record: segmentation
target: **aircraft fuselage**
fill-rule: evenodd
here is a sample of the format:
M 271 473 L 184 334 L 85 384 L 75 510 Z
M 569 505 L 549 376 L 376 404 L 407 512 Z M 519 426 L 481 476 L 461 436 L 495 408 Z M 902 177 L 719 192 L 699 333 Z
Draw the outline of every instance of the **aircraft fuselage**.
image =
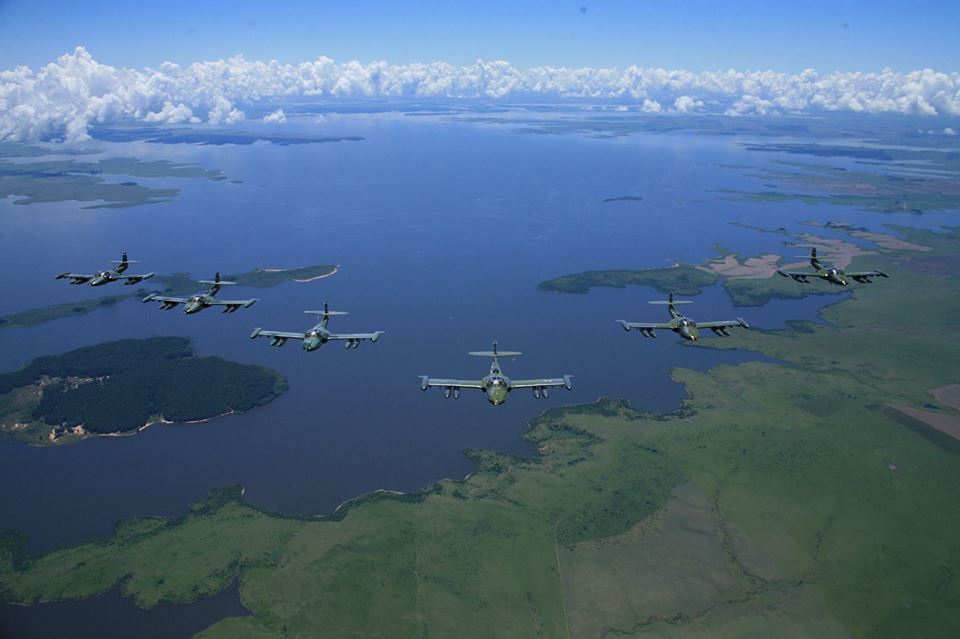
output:
M 483 386 L 482 389 L 485 394 L 487 399 L 492 405 L 496 406 L 505 402 L 511 389 L 511 384 L 510 379 L 496 371 L 495 374 L 492 370 L 491 374 L 483 378 L 482 382 Z
M 699 330 L 695 321 L 689 318 L 682 316 L 677 316 L 675 319 L 676 324 L 673 330 L 675 332 L 683 338 L 690 341 L 697 341 L 699 337 Z

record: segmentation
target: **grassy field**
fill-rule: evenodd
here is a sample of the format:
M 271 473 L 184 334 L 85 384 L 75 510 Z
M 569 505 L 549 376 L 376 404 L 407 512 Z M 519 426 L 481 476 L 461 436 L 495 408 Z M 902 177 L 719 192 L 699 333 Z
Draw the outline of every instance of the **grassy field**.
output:
M 907 231 L 907 238 L 935 249 L 921 256 L 907 252 L 857 258 L 856 267 L 884 266 L 892 278 L 854 289 L 853 297 L 823 311 L 831 326 L 798 323 L 793 330 L 740 332 L 709 347 L 755 349 L 789 364 L 750 363 L 702 372 L 675 370 L 691 394 L 681 410 L 672 415 L 646 415 L 617 400 L 552 410 L 532 421 L 525 437 L 538 448 L 533 460 L 471 450 L 478 471 L 464 481 L 442 481 L 415 495 L 379 494 L 355 501 L 333 519 L 284 517 L 246 505 L 237 488 L 218 490 L 182 519 L 140 519 L 120 524 L 113 537 L 29 558 L 18 535 L 0 535 L 0 589 L 5 600 L 23 602 L 92 596 L 118 584 L 141 605 L 196 600 L 240 579 L 242 602 L 254 616 L 220 621 L 202 634 L 206 637 L 408 636 L 413 637 L 950 637 L 960 636 L 960 541 L 960 456 L 937 432 L 884 410 L 891 401 L 919 407 L 930 401 L 929 390 L 960 381 L 960 308 L 956 303 L 957 275 L 929 268 L 936 260 L 952 261 L 960 251 L 960 235 Z

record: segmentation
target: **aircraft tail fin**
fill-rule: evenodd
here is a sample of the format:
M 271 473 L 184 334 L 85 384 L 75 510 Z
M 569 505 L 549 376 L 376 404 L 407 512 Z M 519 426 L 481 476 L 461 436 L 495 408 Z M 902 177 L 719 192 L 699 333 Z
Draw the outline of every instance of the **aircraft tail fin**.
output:
M 228 285 L 235 285 L 237 282 L 222 280 L 221 277 L 220 272 L 216 272 L 214 280 L 198 280 L 199 283 L 211 285 L 211 291 L 215 292 L 218 291 L 221 286 Z
M 325 301 L 323 311 L 313 310 L 307 310 L 303 312 L 306 314 L 311 314 L 319 316 L 324 327 L 331 316 L 346 315 L 350 313 L 343 311 L 331 311 L 329 308 L 329 302 Z
M 664 301 L 661 300 L 657 301 L 649 301 L 648 303 L 652 304 L 656 304 L 673 306 L 681 304 L 689 304 L 694 303 L 690 300 L 675 300 L 673 292 L 670 292 L 668 296 L 668 300 Z
M 496 358 L 501 356 L 508 357 L 514 357 L 522 355 L 522 352 L 512 351 L 499 351 L 497 342 L 493 341 L 493 351 L 472 351 L 467 354 L 471 356 L 486 357 L 491 357 Z
M 123 252 L 122 255 L 121 260 L 109 260 L 108 263 L 112 264 L 116 264 L 120 265 L 116 269 L 116 271 L 121 273 L 127 269 L 130 264 L 140 263 L 140 260 L 129 260 L 127 252 Z

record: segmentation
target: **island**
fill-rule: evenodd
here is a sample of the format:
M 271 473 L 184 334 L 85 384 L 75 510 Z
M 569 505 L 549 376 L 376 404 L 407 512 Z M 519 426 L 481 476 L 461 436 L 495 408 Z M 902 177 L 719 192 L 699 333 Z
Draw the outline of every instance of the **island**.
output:
M 643 197 L 639 196 L 631 195 L 622 195 L 624 196 L 610 197 L 606 198 L 602 200 L 603 203 L 622 202 L 638 202 L 643 200 Z
M 585 294 L 593 287 L 623 288 L 629 285 L 649 286 L 664 294 L 671 292 L 681 295 L 695 295 L 701 293 L 703 288 L 717 282 L 719 278 L 714 274 L 690 265 L 678 264 L 668 268 L 642 269 L 631 270 L 627 269 L 591 271 L 561 276 L 538 284 L 537 288 L 541 291 L 581 294 Z
M 43 153 L 63 153 L 36 147 L 0 144 L 0 157 L 37 157 L 33 160 L 13 162 L 0 159 L 0 198 L 15 196 L 14 204 L 25 205 L 43 202 L 57 202 L 73 200 L 81 202 L 98 202 L 82 207 L 87 209 L 104 208 L 120 208 L 169 201 L 180 194 L 180 189 L 148 187 L 133 181 L 106 181 L 102 175 L 154 178 L 201 178 L 213 180 L 225 180 L 221 172 L 190 165 L 177 164 L 162 160 L 148 162 L 133 158 L 109 158 L 96 161 L 64 160 L 40 160 Z
M 92 435 L 115 435 L 136 433 L 154 424 L 198 422 L 233 413 L 244 412 L 269 403 L 288 388 L 284 377 L 265 367 L 233 362 L 217 357 L 197 357 L 188 339 L 180 337 L 155 337 L 146 339 L 125 339 L 77 349 L 63 354 L 37 358 L 22 369 L 0 375 L 0 435 L 34 444 L 57 444 L 75 442 Z
M 960 233 L 899 229 L 906 241 L 931 248 L 923 254 L 899 249 L 884 256 L 891 278 L 821 310 L 830 326 L 808 321 L 780 331 L 744 331 L 703 346 L 757 350 L 774 359 L 700 371 L 673 370 L 690 394 L 674 414 L 648 414 L 616 399 L 549 410 L 530 422 L 524 437 L 537 451 L 531 458 L 470 450 L 477 471 L 462 480 L 442 480 L 410 494 L 381 491 L 348 502 L 328 517 L 287 516 L 250 505 L 239 486 L 216 489 L 178 518 L 140 517 L 119 523 L 111 537 L 33 556 L 19 533 L 0 534 L 0 600 L 19 604 L 90 597 L 121 586 L 141 607 L 190 602 L 218 593 L 238 579 L 247 616 L 221 619 L 199 637 L 233 637 L 329 636 L 543 637 L 654 636 L 711 637 L 956 637 L 960 632 L 959 555 L 953 540 L 960 523 L 960 441 L 907 408 L 959 417 L 960 350 L 954 298 L 940 293 L 956 283 L 956 275 L 930 268 L 960 257 Z M 918 323 L 910 308 L 924 308 L 924 321 Z
M 741 307 L 763 306 L 773 299 L 797 299 L 818 295 L 832 295 L 842 292 L 838 287 L 823 285 L 803 286 L 775 274 L 778 269 L 800 270 L 809 269 L 809 262 L 802 260 L 785 261 L 781 255 L 769 253 L 743 259 L 721 247 L 716 248 L 723 256 L 707 259 L 700 265 L 676 264 L 667 268 L 602 270 L 569 274 L 538 283 L 539 291 L 579 294 L 586 294 L 593 287 L 622 288 L 633 285 L 650 287 L 664 294 L 671 292 L 689 297 L 701 293 L 703 288 L 720 282 L 734 305 Z M 874 258 L 878 251 L 867 250 L 852 242 L 839 239 L 822 237 L 809 233 L 792 233 L 784 229 L 772 230 L 750 227 L 759 232 L 777 233 L 788 237 L 794 250 L 805 252 L 817 247 L 820 257 L 827 263 L 847 270 L 856 262 L 856 268 L 884 270 L 883 262 Z M 869 232 L 844 224 L 828 223 L 822 227 L 844 232 L 855 238 L 873 243 L 883 252 L 897 251 L 926 253 L 933 248 L 886 233 Z M 894 226 L 894 230 L 909 230 Z
M 139 287 L 132 291 L 127 287 L 118 284 L 114 286 L 125 292 L 100 296 L 86 300 L 30 309 L 0 317 L 0 328 L 29 327 L 62 318 L 84 314 L 131 299 L 144 297 L 149 292 L 147 288 Z M 258 268 L 239 274 L 224 275 L 224 280 L 235 281 L 238 285 L 259 288 L 270 288 L 289 280 L 295 282 L 304 283 L 332 276 L 338 272 L 338 265 L 316 265 L 294 268 Z M 204 287 L 188 273 L 177 273 L 172 275 L 159 275 L 147 281 L 154 286 L 151 290 L 165 295 L 178 296 L 187 295 Z
M 956 181 L 960 176 L 960 156 L 952 149 L 906 148 L 891 146 L 883 148 L 808 144 L 768 144 L 746 146 L 747 150 L 835 158 L 854 158 L 859 166 L 852 168 L 806 162 L 775 160 L 767 166 L 738 169 L 741 173 L 762 183 L 762 191 L 718 190 L 720 200 L 772 203 L 795 201 L 810 205 L 828 205 L 849 206 L 874 212 L 922 214 L 927 211 L 960 209 L 960 189 L 956 188 Z
M 222 129 L 216 127 L 145 127 L 93 126 L 90 132 L 95 139 L 113 142 L 146 141 L 150 143 L 169 144 L 220 145 L 250 145 L 260 141 L 280 146 L 345 142 L 360 142 L 366 139 L 360 136 L 327 136 L 304 134 L 270 134 L 252 131 Z

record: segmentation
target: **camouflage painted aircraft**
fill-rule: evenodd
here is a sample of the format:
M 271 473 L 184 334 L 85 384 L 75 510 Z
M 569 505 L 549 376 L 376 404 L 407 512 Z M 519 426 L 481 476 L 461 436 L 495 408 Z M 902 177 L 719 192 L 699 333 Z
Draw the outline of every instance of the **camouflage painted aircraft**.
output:
M 877 271 L 847 272 L 839 268 L 829 267 L 820 262 L 817 256 L 817 248 L 811 248 L 810 265 L 816 272 L 802 272 L 777 270 L 777 273 L 784 277 L 789 277 L 800 283 L 810 283 L 808 278 L 813 277 L 825 280 L 829 283 L 847 287 L 849 278 L 861 283 L 872 283 L 872 277 L 890 277 L 887 273 Z
M 214 280 L 199 280 L 200 283 L 212 285 L 207 291 L 196 293 L 188 298 L 168 297 L 152 293 L 143 298 L 144 303 L 154 301 L 161 302 L 160 310 L 169 310 L 180 304 L 184 305 L 184 314 L 193 314 L 212 306 L 223 306 L 223 313 L 231 313 L 242 307 L 251 307 L 257 300 L 256 298 L 245 300 L 218 300 L 214 297 L 223 285 L 234 285 L 236 282 L 222 281 L 218 271 Z
M 561 378 L 550 378 L 513 381 L 502 374 L 498 360 L 499 356 L 510 357 L 520 356 L 521 352 L 498 351 L 497 342 L 493 341 L 493 351 L 469 352 L 470 356 L 492 357 L 493 361 L 488 375 L 480 380 L 432 379 L 425 375 L 421 377 L 421 388 L 424 392 L 431 387 L 443 387 L 445 398 L 459 399 L 462 388 L 476 388 L 484 392 L 489 402 L 495 406 L 505 402 L 510 391 L 519 388 L 531 388 L 535 398 L 548 397 L 550 387 L 562 386 L 568 390 L 572 388 L 572 375 L 565 375 Z
M 153 272 L 141 275 L 124 275 L 130 264 L 140 262 L 135 260 L 128 260 L 127 252 L 123 252 L 121 261 L 112 260 L 108 263 L 118 265 L 92 274 L 80 274 L 67 272 L 57 275 L 55 279 L 71 279 L 70 285 L 79 285 L 89 282 L 91 286 L 100 286 L 114 281 L 125 280 L 125 285 L 132 285 L 155 276 Z
M 362 341 L 367 340 L 375 343 L 385 331 L 378 331 L 367 333 L 333 334 L 327 328 L 329 318 L 334 315 L 346 315 L 346 312 L 336 311 L 329 311 L 329 303 L 325 302 L 323 311 L 308 310 L 303 313 L 320 316 L 320 321 L 308 331 L 302 333 L 292 332 L 270 331 L 257 328 L 250 334 L 251 340 L 261 336 L 272 338 L 269 346 L 279 347 L 284 345 L 288 339 L 295 339 L 302 340 L 302 349 L 308 352 L 316 350 L 329 341 L 339 340 L 344 341 L 345 349 L 357 348 Z
M 700 329 L 711 329 L 717 336 L 729 336 L 727 329 L 731 327 L 751 328 L 741 317 L 734 320 L 703 322 L 699 323 L 677 311 L 676 306 L 680 304 L 690 304 L 692 301 L 675 301 L 671 291 L 668 301 L 651 301 L 650 304 L 666 304 L 671 317 L 670 321 L 666 323 L 636 323 L 616 320 L 628 332 L 632 329 L 637 329 L 645 337 L 655 337 L 654 331 L 658 329 L 670 330 L 676 333 L 686 340 L 695 341 L 699 340 Z

